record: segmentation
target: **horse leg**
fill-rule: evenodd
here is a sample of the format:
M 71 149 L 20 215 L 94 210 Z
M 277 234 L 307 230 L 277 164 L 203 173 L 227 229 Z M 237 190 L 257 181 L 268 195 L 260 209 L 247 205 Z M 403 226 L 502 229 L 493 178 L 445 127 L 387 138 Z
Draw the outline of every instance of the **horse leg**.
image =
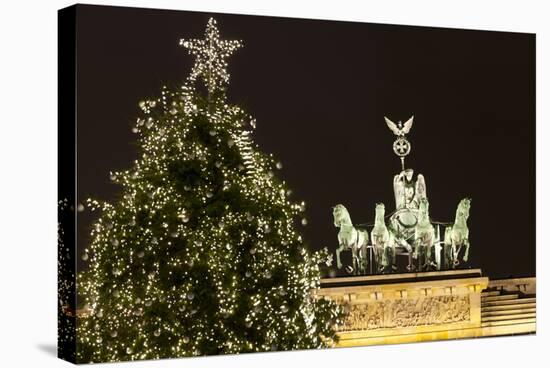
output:
M 421 271 L 423 270 L 423 249 L 422 245 L 418 244 L 417 244 L 415 248 L 415 252 L 416 256 L 413 255 L 413 257 L 417 260 L 418 264 L 418 270 Z
M 391 253 L 391 266 L 393 270 L 395 270 L 397 269 L 396 260 L 396 254 L 395 245 L 392 245 L 390 249 Z
M 386 261 L 386 269 L 390 271 L 393 264 L 392 261 L 393 259 L 392 254 L 392 250 L 391 246 L 387 246 L 385 249 Z
M 452 267 L 454 268 L 459 264 L 458 259 L 458 255 L 459 249 L 457 249 L 457 244 L 455 240 L 453 238 L 452 243 L 452 260 L 453 258 Z
M 415 238 L 412 245 L 413 252 L 412 253 L 413 262 L 418 264 L 419 271 L 423 270 L 422 269 L 421 255 L 422 251 L 422 239 L 420 238 Z
M 337 266 L 338 269 L 341 269 L 342 267 L 341 259 L 340 258 L 340 254 L 343 249 L 343 246 L 339 246 L 336 250 Z
M 442 261 L 441 260 L 441 247 L 440 243 L 436 243 L 434 246 L 434 250 L 435 266 L 438 271 L 441 270 Z
M 413 250 L 412 246 L 407 242 L 409 241 L 403 240 L 401 243 L 401 245 L 405 247 L 405 248 L 410 254 Z
M 382 252 L 382 272 L 385 272 L 387 269 L 389 263 L 389 259 L 387 251 L 387 247 L 385 244 L 381 250 Z
M 424 248 L 423 261 L 423 265 L 425 270 L 429 270 L 430 264 L 430 253 L 431 253 L 429 245 L 425 245 Z
M 452 243 L 445 243 L 445 267 L 446 269 L 450 269 L 453 268 L 453 247 Z
M 359 268 L 359 264 L 357 254 L 357 249 L 356 247 L 352 247 L 352 263 L 354 270 L 354 274 L 357 275 L 359 271 L 358 268 Z
M 362 247 L 359 247 L 357 251 L 358 257 L 358 268 L 359 274 L 362 274 L 363 272 L 364 267 L 363 262 Z
M 380 273 L 384 273 L 387 263 L 386 257 L 385 246 L 382 246 L 380 249 L 380 262 L 379 271 Z
M 434 259 L 434 263 L 436 270 L 440 270 L 441 268 L 441 259 L 440 230 L 439 225 L 434 226 L 434 241 L 433 245 Z
M 378 253 L 377 257 L 378 261 L 377 265 L 378 267 L 378 271 L 379 273 L 383 271 L 384 267 L 384 248 L 381 246 L 377 248 L 377 253 Z
M 363 271 L 363 266 L 362 251 L 361 247 L 358 247 L 356 251 L 357 257 L 357 275 L 361 275 Z
M 422 261 L 423 269 L 426 270 L 429 268 L 429 255 L 428 257 L 429 251 L 429 246 L 427 245 L 426 244 L 423 248 Z
M 412 253 L 410 250 L 408 253 L 408 264 L 407 269 L 408 271 L 412 271 L 414 268 Z
M 368 263 L 367 258 L 367 245 L 365 244 L 364 243 L 360 250 L 360 256 L 362 272 L 364 274 L 366 274 L 367 267 Z
M 469 253 L 470 244 L 468 239 L 465 239 L 464 243 L 465 249 L 465 253 L 463 257 L 463 261 L 466 262 L 468 261 Z
M 381 256 L 380 249 L 381 248 L 377 247 L 375 249 L 375 257 L 376 263 L 375 267 L 376 269 L 376 273 L 380 273 L 381 265 L 382 261 Z
M 431 244 L 429 244 L 426 249 L 426 263 L 428 268 L 430 268 L 432 267 L 434 263 L 433 263 L 432 259 L 433 243 Z

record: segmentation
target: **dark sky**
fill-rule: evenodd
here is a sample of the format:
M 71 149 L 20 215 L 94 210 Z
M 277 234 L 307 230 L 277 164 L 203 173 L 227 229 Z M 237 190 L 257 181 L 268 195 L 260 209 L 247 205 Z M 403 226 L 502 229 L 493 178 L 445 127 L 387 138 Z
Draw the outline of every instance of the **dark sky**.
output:
M 136 138 L 130 129 L 139 113 L 138 101 L 159 95 L 162 85 L 178 85 L 186 78 L 194 60 L 178 43 L 180 38 L 202 38 L 208 17 L 215 16 L 223 38 L 243 40 L 244 46 L 229 59 L 230 85 L 228 93 L 230 102 L 241 106 L 259 121 L 254 138 L 264 152 L 273 153 L 285 165 L 280 174 L 294 191 L 294 198 L 306 200 L 309 223 L 302 231 L 312 248 L 328 247 L 332 252 L 336 247 L 338 229 L 333 226 L 331 207 L 340 202 L 347 207 L 355 223 L 372 222 L 376 202 L 384 202 L 390 210 L 394 209 L 392 179 L 401 167 L 391 148 L 394 138 L 383 121 L 384 114 L 397 121 L 416 115 L 411 135 L 412 149 L 406 165 L 425 175 L 432 218 L 452 222 L 459 199 L 468 196 L 472 198 L 470 219 L 471 267 L 482 267 L 485 274 L 493 278 L 535 275 L 535 35 L 528 34 L 250 16 L 80 5 L 77 12 L 77 44 L 78 196 L 81 201 L 90 196 L 107 200 L 115 198 L 121 188 L 109 182 L 109 171 L 128 168 L 137 157 Z M 84 212 L 79 218 L 79 250 L 87 245 L 91 216 Z

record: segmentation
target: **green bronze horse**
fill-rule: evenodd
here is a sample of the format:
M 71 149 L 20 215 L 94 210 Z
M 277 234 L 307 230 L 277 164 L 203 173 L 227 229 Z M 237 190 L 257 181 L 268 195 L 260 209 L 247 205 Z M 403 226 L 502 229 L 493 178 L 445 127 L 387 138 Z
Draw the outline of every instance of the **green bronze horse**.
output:
M 338 270 L 342 267 L 340 256 L 340 253 L 345 250 L 351 250 L 352 254 L 352 267 L 354 274 L 366 273 L 367 261 L 366 253 L 369 237 L 367 230 L 360 229 L 356 229 L 353 225 L 351 218 L 346 208 L 343 205 L 339 204 L 333 207 L 334 226 L 340 228 L 338 235 L 339 246 L 336 251 Z
M 457 208 L 456 213 L 455 221 L 450 229 L 451 233 L 446 238 L 450 240 L 452 246 L 454 265 L 459 265 L 458 256 L 460 251 L 463 246 L 465 249 L 463 259 L 464 263 L 468 261 L 470 244 L 469 241 L 469 230 L 467 225 L 467 221 L 469 217 L 471 203 L 471 199 L 467 198 L 462 199 Z
M 435 230 L 430 220 L 429 213 L 429 203 L 426 199 L 422 199 L 419 204 L 418 217 L 418 222 L 415 228 L 414 245 L 415 243 L 413 258 L 418 258 L 420 253 L 419 270 L 421 271 L 428 267 L 434 266 L 432 259 L 432 249 L 436 241 Z
M 377 203 L 375 211 L 375 223 L 371 233 L 371 239 L 374 250 L 374 254 L 376 262 L 378 265 L 378 272 L 384 272 L 389 271 L 395 262 L 395 241 L 393 233 L 389 230 L 385 223 L 385 205 L 382 203 Z

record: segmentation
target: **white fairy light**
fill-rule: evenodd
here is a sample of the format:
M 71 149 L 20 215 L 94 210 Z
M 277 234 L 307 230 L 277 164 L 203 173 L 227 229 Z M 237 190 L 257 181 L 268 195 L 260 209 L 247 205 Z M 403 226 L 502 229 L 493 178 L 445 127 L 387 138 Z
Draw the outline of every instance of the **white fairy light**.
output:
M 221 40 L 215 19 L 210 17 L 207 26 L 204 39 L 181 39 L 179 44 L 188 49 L 189 53 L 196 56 L 196 60 L 189 77 L 189 81 L 195 81 L 199 76 L 203 79 L 209 92 L 212 93 L 217 89 L 226 85 L 229 81 L 229 74 L 227 71 L 227 64 L 226 59 L 236 50 L 242 46 L 242 42 L 234 40 Z
M 140 146 L 139 157 L 131 169 L 111 174 L 111 178 L 123 188 L 120 203 L 112 204 L 89 200 L 88 208 L 101 210 L 101 217 L 92 227 L 88 270 L 78 285 L 84 299 L 91 302 L 92 310 L 102 310 L 102 318 L 96 314 L 79 321 L 78 359 L 82 362 L 117 361 L 259 351 L 316 348 L 328 345 L 319 336 L 330 339 L 334 334 L 331 324 L 340 318 L 339 309 L 331 302 L 312 297 L 311 289 L 319 286 L 319 264 L 326 262 L 328 251 L 308 253 L 294 224 L 296 218 L 304 219 L 305 203 L 289 201 L 290 189 L 272 173 L 283 166 L 270 155 L 264 154 L 253 141 L 251 131 L 257 122 L 240 108 L 225 102 L 225 90 L 229 81 L 226 59 L 241 45 L 240 41 L 221 41 L 215 20 L 208 21 L 204 40 L 183 40 L 179 43 L 197 58 L 185 85 L 173 90 L 163 87 L 161 98 L 144 100 L 138 104 L 143 114 L 136 121 Z M 316 329 L 309 321 L 314 320 L 331 320 L 329 327 Z M 200 80 L 206 85 L 209 95 L 201 96 L 194 86 Z M 243 329 L 255 329 L 255 334 L 242 335 Z

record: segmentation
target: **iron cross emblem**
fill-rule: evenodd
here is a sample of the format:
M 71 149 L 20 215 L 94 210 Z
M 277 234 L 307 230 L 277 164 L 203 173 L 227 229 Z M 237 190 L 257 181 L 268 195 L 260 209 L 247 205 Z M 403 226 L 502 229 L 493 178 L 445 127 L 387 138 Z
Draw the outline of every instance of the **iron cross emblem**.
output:
M 406 156 L 410 153 L 411 147 L 411 146 L 408 140 L 403 136 L 399 137 L 395 140 L 393 145 L 393 149 L 396 155 L 400 157 L 404 157 Z

